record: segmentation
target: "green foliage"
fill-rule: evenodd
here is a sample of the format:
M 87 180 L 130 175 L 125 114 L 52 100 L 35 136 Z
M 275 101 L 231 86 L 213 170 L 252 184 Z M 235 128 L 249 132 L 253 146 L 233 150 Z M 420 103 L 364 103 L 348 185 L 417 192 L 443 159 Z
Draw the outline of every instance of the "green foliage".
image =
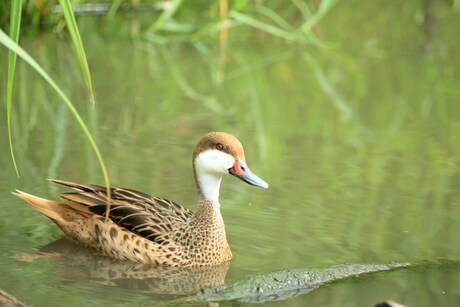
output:
M 7 109 L 7 125 L 9 145 L 12 162 L 14 166 L 16 174 L 19 178 L 19 172 L 16 161 L 13 148 L 11 125 L 11 110 L 13 91 L 14 77 L 15 73 L 16 61 L 16 54 L 13 50 L 9 50 L 8 57 L 8 66 L 7 89 L 7 95 L 6 99 Z M 13 0 L 12 3 L 11 9 L 10 32 L 10 36 L 15 43 L 17 44 L 19 40 L 19 35 L 21 19 L 22 4 L 22 0 Z
M 322 0 L 316 7 L 300 0 L 291 0 L 287 6 L 285 1 L 263 1 L 259 2 L 245 1 L 231 1 L 227 4 L 227 0 L 204 2 L 187 1 L 177 0 L 160 2 L 151 0 L 138 1 L 120 0 L 100 3 L 96 6 L 92 1 L 61 0 L 57 1 L 33 0 L 25 0 L 23 12 L 25 23 L 28 29 L 54 29 L 54 31 L 62 31 L 62 16 L 64 16 L 72 38 L 76 30 L 75 23 L 69 13 L 72 6 L 78 15 L 93 14 L 100 14 L 107 15 L 108 26 L 112 26 L 116 13 L 139 23 L 139 30 L 131 31 L 131 35 L 147 34 L 151 37 L 155 37 L 157 42 L 174 42 L 178 40 L 194 40 L 212 35 L 226 27 L 244 26 L 263 31 L 269 34 L 292 42 L 305 43 L 319 42 L 312 30 L 333 8 L 339 0 Z M 6 15 L 0 20 L 8 20 L 10 16 Z M 8 8 L 7 4 L 3 3 L 0 8 Z
M 63 91 L 57 84 L 33 58 L 27 53 L 17 44 L 7 36 L 4 32 L 0 30 L 0 43 L 15 53 L 25 61 L 38 73 L 42 76 L 45 80 L 56 92 L 62 99 L 66 104 L 70 110 L 81 127 L 84 133 L 88 139 L 95 152 L 100 164 L 104 177 L 106 183 L 109 187 L 109 179 L 107 170 L 101 154 L 98 147 L 85 123 L 84 122 L 79 113 L 73 104 Z
M 77 110 L 58 85 L 29 54 L 22 49 L 18 44 L 21 25 L 22 0 L 12 0 L 10 20 L 10 38 L 0 29 L 0 43 L 9 48 L 8 67 L 7 96 L 6 105 L 7 103 L 7 123 L 10 151 L 13 164 L 17 175 L 19 178 L 19 173 L 14 153 L 13 146 L 11 126 L 11 115 L 12 103 L 13 83 L 15 72 L 16 60 L 17 54 L 23 59 L 45 79 L 61 97 L 67 105 L 82 128 L 84 132 L 95 151 L 101 166 L 105 181 L 108 189 L 110 187 L 108 173 L 101 155 L 96 143 Z M 68 28 L 72 38 L 76 52 L 89 92 L 91 101 L 94 103 L 94 98 L 90 72 L 83 46 L 70 2 L 67 0 L 60 0 L 61 8 L 66 20 Z
M 69 0 L 60 0 L 61 9 L 65 18 L 67 27 L 69 31 L 77 56 L 80 66 L 84 76 L 85 81 L 89 91 L 90 100 L 94 103 L 94 97 L 92 85 L 90 72 L 83 45 L 79 32 L 75 17 L 73 13 L 71 4 Z
M 317 41 L 315 35 L 310 31 L 339 0 L 323 0 L 320 5 L 317 14 L 309 17 L 300 27 L 291 24 L 278 13 L 276 7 L 271 8 L 263 3 L 254 5 L 244 1 L 237 1 L 228 9 L 226 0 L 213 3 L 205 10 L 197 11 L 197 5 L 179 0 L 175 0 L 171 2 L 164 2 L 165 7 L 158 7 L 156 2 L 131 3 L 130 10 L 135 11 L 139 10 L 142 4 L 156 10 L 162 10 L 161 14 L 149 25 L 143 30 L 150 41 L 168 43 L 171 32 L 175 36 L 173 40 L 194 40 L 197 47 L 201 45 L 198 41 L 202 38 L 213 34 L 217 31 L 221 31 L 221 49 L 220 60 L 223 66 L 226 60 L 225 55 L 227 36 L 227 27 L 232 26 L 245 25 L 287 41 L 299 43 L 311 43 Z M 70 0 L 59 0 L 59 11 L 54 2 L 40 1 L 25 1 L 24 10 L 22 8 L 22 0 L 13 0 L 10 16 L 6 16 L 10 21 L 10 35 L 17 44 L 22 15 L 26 15 L 24 19 L 28 21 L 27 28 L 40 25 L 44 22 L 51 24 L 55 23 L 56 29 L 64 28 L 58 25 L 60 19 L 55 17 L 58 11 L 63 15 L 74 46 L 79 63 L 89 92 L 90 99 L 94 104 L 94 97 L 90 73 L 83 45 L 73 10 L 79 11 L 78 6 L 92 4 L 88 2 L 78 2 L 73 5 Z M 2 43 L 10 48 L 8 76 L 7 109 L 8 132 L 12 159 L 17 175 L 19 175 L 13 150 L 11 131 L 11 115 L 12 95 L 16 56 L 14 52 L 20 52 L 23 56 L 27 54 L 16 45 L 12 45 L 2 34 Z M 85 132 L 94 146 L 104 172 L 104 177 L 108 179 L 106 171 L 99 153 L 89 133 L 71 102 L 65 97 L 66 101 Z M 32 58 L 28 57 L 28 61 L 55 89 L 62 96 L 64 92 L 41 68 L 36 62 L 32 62 Z M 120 9 L 129 2 L 114 1 L 106 12 L 110 18 L 106 20 L 112 21 L 116 11 Z M 297 2 L 298 12 L 302 12 L 305 17 L 306 4 L 300 5 Z M 208 105 L 217 110 L 219 105 L 207 99 Z M 205 14 L 211 17 L 205 22 L 197 23 L 197 18 L 202 21 Z M 193 20 L 189 18 L 191 10 L 195 12 Z M 187 90 L 189 94 L 196 96 L 192 90 Z M 219 5 L 220 14 L 214 13 Z M 187 86 L 182 80 L 183 88 Z M 180 77 L 180 73 L 175 75 Z

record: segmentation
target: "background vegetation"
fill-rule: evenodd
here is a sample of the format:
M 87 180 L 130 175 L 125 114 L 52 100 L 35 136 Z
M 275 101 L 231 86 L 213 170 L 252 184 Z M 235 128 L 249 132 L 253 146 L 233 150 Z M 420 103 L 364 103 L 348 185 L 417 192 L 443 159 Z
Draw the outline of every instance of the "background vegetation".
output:
M 230 283 L 254 274 L 294 267 L 322 267 L 333 264 L 426 260 L 440 258 L 459 259 L 459 187 L 460 75 L 458 5 L 449 2 L 407 1 L 396 6 L 380 2 L 349 1 L 337 3 L 309 31 L 305 24 L 320 11 L 323 2 L 307 3 L 311 15 L 305 15 L 296 1 L 228 2 L 227 19 L 231 25 L 225 37 L 218 9 L 223 2 L 210 2 L 199 7 L 183 0 L 173 15 L 152 31 L 165 10 L 133 11 L 117 10 L 118 14 L 97 16 L 76 16 L 92 75 L 96 104 L 90 104 L 86 83 L 59 14 L 51 14 L 44 29 L 24 25 L 20 43 L 57 82 L 82 115 L 106 159 L 112 183 L 171 198 L 193 209 L 195 194 L 190 165 L 191 148 L 202 133 L 212 130 L 224 130 L 237 134 L 245 144 L 248 162 L 252 169 L 270 184 L 269 191 L 254 190 L 226 177 L 222 188 L 222 208 L 235 258 L 226 279 Z M 82 295 L 98 300 L 116 302 L 143 302 L 160 299 L 124 285 L 105 287 L 90 277 L 75 279 L 64 266 L 43 259 L 25 264 L 14 255 L 45 244 L 61 235 L 53 224 L 8 194 L 16 188 L 52 198 L 60 191 L 42 179 L 54 177 L 84 182 L 103 182 L 93 152 L 61 100 L 23 61 L 18 61 L 12 115 L 12 129 L 22 180 L 16 181 L 7 150 L 6 127 L 0 126 L 1 169 L 0 266 L 9 269 L 0 280 L 0 287 L 31 303 L 41 298 L 44 291 L 56 302 L 82 303 Z M 366 306 L 390 298 L 413 306 L 456 305 L 459 265 L 427 267 L 337 284 L 290 301 L 294 305 L 343 305 L 344 301 Z M 6 49 L 1 49 L 0 66 L 7 67 Z M 5 75 L 0 75 L 0 92 L 4 93 Z M 40 286 L 30 290 L 30 280 Z M 263 30 L 253 20 L 264 23 Z M 425 289 L 414 294 L 413 289 Z

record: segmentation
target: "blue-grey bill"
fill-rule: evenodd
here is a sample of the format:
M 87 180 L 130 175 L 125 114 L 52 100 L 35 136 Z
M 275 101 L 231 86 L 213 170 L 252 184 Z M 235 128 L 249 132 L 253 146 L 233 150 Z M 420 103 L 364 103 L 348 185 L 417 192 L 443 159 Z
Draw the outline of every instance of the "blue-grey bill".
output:
M 229 169 L 229 173 L 234 176 L 251 185 L 252 185 L 263 188 L 268 188 L 268 183 L 250 171 L 246 164 L 242 161 L 239 161 L 241 167 L 243 171 L 242 175 L 238 175 L 234 168 L 235 167 L 233 167 Z

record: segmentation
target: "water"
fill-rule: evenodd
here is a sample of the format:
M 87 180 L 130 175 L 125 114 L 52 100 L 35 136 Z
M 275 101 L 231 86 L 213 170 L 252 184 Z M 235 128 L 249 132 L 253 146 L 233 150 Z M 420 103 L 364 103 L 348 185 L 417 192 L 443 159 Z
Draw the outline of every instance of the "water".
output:
M 96 138 L 107 164 L 113 185 L 135 188 L 148 193 L 169 198 L 192 209 L 196 199 L 191 168 L 191 153 L 199 136 L 209 131 L 226 131 L 237 135 L 245 147 L 248 166 L 271 185 L 268 190 L 256 189 L 229 177 L 224 179 L 221 194 L 222 210 L 234 258 L 224 280 L 229 284 L 254 275 L 289 268 L 317 268 L 346 263 L 386 263 L 394 261 L 427 262 L 419 267 L 342 281 L 275 305 L 369 306 L 380 301 L 392 299 L 411 306 L 451 306 L 460 304 L 458 258 L 460 247 L 458 243 L 460 203 L 459 142 L 460 128 L 458 34 L 457 12 L 440 5 L 434 7 L 437 19 L 429 35 L 419 16 L 422 12 L 408 4 L 399 9 L 369 5 L 366 10 L 343 2 L 324 23 L 321 30 L 325 40 L 338 42 L 333 49 L 300 46 L 260 37 L 248 44 L 235 31 L 230 33 L 228 59 L 223 81 L 218 83 L 218 50 L 210 49 L 205 53 L 188 44 L 160 46 L 144 41 L 110 38 L 95 30 L 98 19 L 83 18 L 81 27 L 92 71 L 97 103 L 93 108 L 89 101 L 69 44 L 50 35 L 23 39 L 23 44 L 59 82 L 77 106 Z M 21 179 L 16 180 L 7 148 L 5 124 L 1 126 L 0 221 L 0 288 L 31 305 L 66 306 L 114 304 L 153 304 L 175 296 L 160 294 L 129 281 L 113 283 L 92 275 L 94 271 L 82 265 L 71 265 L 73 260 L 46 258 L 29 259 L 39 248 L 59 238 L 62 233 L 53 223 L 10 194 L 15 188 L 53 199 L 62 189 L 48 182 L 45 178 L 57 178 L 86 183 L 104 183 L 95 155 L 77 124 L 54 92 L 23 63 L 19 63 L 13 113 L 13 135 Z M 99 260 L 91 259 L 89 265 L 103 266 Z M 453 261 L 438 265 L 439 258 Z M 2 74 L 0 84 L 4 89 L 5 80 Z

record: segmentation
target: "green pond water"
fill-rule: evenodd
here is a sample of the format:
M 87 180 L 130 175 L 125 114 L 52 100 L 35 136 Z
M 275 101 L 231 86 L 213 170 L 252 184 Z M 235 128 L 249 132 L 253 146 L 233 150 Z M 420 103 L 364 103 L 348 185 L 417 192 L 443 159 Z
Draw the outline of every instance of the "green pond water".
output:
M 226 67 L 219 66 L 218 39 L 206 41 L 207 50 L 189 43 L 158 45 L 146 38 L 130 40 L 122 32 L 133 25 L 128 20 L 107 28 L 100 17 L 81 17 L 79 23 L 91 68 L 96 96 L 96 106 L 91 105 L 70 43 L 51 34 L 23 35 L 22 44 L 59 83 L 81 112 L 102 151 L 113 186 L 129 187 L 173 200 L 194 210 L 196 199 L 191 163 L 192 150 L 200 136 L 209 131 L 226 131 L 239 137 L 245 147 L 247 161 L 252 171 L 271 184 L 268 190 L 254 188 L 229 176 L 224 178 L 221 191 L 221 203 L 228 239 L 235 257 L 225 275 L 225 283 L 229 284 L 260 274 L 291 268 L 321 268 L 336 264 L 357 263 L 424 262 L 415 268 L 384 272 L 336 282 L 291 299 L 268 303 L 281 306 L 367 306 L 390 299 L 412 306 L 455 306 L 460 304 L 460 222 L 460 39 L 460 6 L 436 1 L 428 21 L 417 1 L 396 4 L 350 2 L 339 4 L 319 26 L 319 38 L 333 45 L 322 47 L 291 43 L 252 31 L 237 28 L 230 30 Z M 37 250 L 62 236 L 61 231 L 49 220 L 9 193 L 17 189 L 53 199 L 66 189 L 47 182 L 45 178 L 58 178 L 77 182 L 103 184 L 103 177 L 94 152 L 65 105 L 37 74 L 20 60 L 18 64 L 12 116 L 14 147 L 21 177 L 17 180 L 9 155 L 5 119 L 0 127 L 0 288 L 28 304 L 38 306 L 160 305 L 176 297 L 174 291 L 163 294 L 159 285 L 149 288 L 129 279 L 116 283 L 101 273 L 101 260 L 72 251 L 76 258 L 38 257 Z M 4 72 L 0 76 L 0 91 L 4 103 L 6 76 Z M 0 67 L 6 67 L 6 48 L 0 50 Z M 243 304 L 235 302 L 220 302 L 221 306 Z M 3 118 L 6 108 L 3 102 L 0 107 Z

